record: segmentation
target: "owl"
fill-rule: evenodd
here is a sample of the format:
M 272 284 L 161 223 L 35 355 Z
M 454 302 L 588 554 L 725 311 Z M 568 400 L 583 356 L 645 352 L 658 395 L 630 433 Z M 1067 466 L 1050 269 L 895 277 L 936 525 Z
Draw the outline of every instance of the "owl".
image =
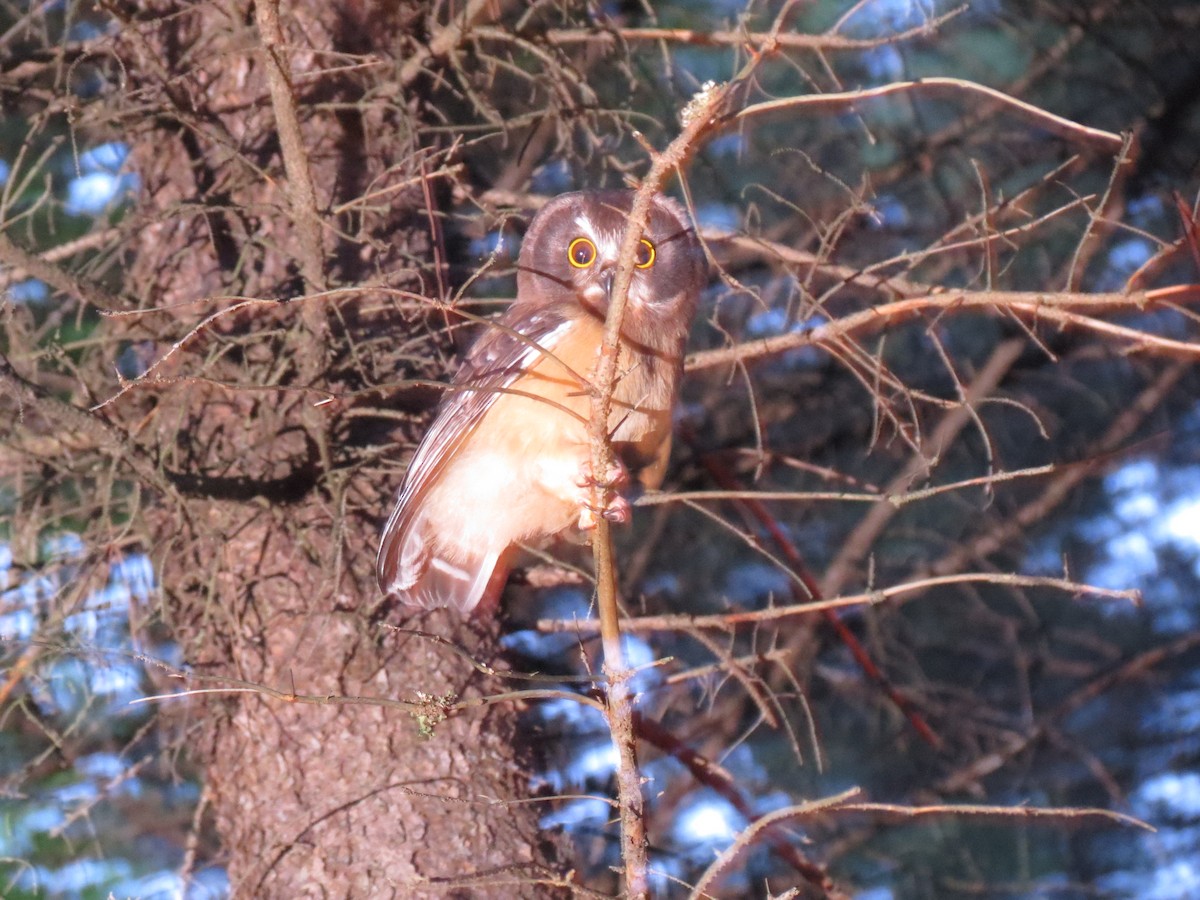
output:
M 545 205 L 530 224 L 519 254 L 516 299 L 497 321 L 488 325 L 462 362 L 432 424 L 414 454 L 381 539 L 376 568 L 381 590 L 407 604 L 423 607 L 453 607 L 466 616 L 495 608 L 519 543 L 540 543 L 569 531 L 594 527 L 597 515 L 621 522 L 629 516 L 629 503 L 617 492 L 633 475 L 646 488 L 661 484 L 670 450 L 672 416 L 689 327 L 708 272 L 702 248 L 680 205 L 666 197 L 656 197 L 638 247 L 622 327 L 609 431 L 619 464 L 599 477 L 590 471 L 588 380 L 595 370 L 633 191 L 600 191 L 563 194 Z M 598 484 L 609 498 L 601 510 L 588 505 Z

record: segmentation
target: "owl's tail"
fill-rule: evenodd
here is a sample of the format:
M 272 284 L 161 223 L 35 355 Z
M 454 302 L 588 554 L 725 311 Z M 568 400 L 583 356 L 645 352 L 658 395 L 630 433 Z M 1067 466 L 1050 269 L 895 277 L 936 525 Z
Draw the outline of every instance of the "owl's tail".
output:
M 377 559 L 377 577 L 382 591 L 405 604 L 427 608 L 448 607 L 457 609 L 465 616 L 492 609 L 496 606 L 507 578 L 509 568 L 505 552 L 483 547 L 478 553 L 458 553 L 452 558 L 438 547 L 429 518 L 418 506 L 414 511 L 406 504 L 398 507 L 385 527 Z

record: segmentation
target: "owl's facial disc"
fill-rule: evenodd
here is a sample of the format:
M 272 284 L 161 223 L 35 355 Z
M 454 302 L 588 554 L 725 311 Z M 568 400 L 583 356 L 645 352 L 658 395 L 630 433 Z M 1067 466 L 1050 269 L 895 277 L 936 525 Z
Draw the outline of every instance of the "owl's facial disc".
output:
M 549 202 L 534 219 L 527 232 L 518 263 L 518 299 L 531 303 L 578 304 L 603 319 L 610 305 L 611 293 L 634 196 L 630 190 L 566 193 Z M 627 316 L 630 329 L 660 331 L 678 320 L 685 328 L 705 277 L 705 265 L 700 246 L 681 206 L 667 198 L 659 197 L 654 200 L 641 238 L 635 246 Z
M 612 286 L 618 264 L 620 245 L 624 237 L 623 230 L 597 229 L 587 216 L 577 216 L 574 223 L 581 233 L 567 244 L 566 259 L 573 270 L 572 276 L 586 303 L 591 306 L 606 310 L 610 301 Z M 639 240 L 634 257 L 635 272 L 652 269 L 658 257 L 658 249 L 651 239 L 644 237 Z M 635 303 L 644 302 L 635 279 L 631 289 L 631 298 Z

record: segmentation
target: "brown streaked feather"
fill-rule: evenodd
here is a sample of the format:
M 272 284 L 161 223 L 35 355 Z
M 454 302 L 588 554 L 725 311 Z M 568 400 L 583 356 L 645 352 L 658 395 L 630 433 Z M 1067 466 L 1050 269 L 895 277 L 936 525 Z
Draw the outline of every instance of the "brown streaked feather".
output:
M 480 571 L 470 572 L 470 564 L 459 565 L 464 575 L 454 578 L 449 571 L 430 570 L 432 543 L 428 519 L 423 513 L 425 496 L 445 466 L 506 389 L 551 349 L 541 344 L 568 320 L 559 309 L 546 308 L 530 316 L 512 306 L 499 321 L 501 328 L 489 328 L 473 346 L 451 382 L 456 389 L 439 406 L 435 420 L 414 453 L 394 507 L 383 532 L 377 560 L 377 577 L 384 594 L 396 594 L 407 602 L 424 606 L 477 604 L 492 573 L 479 582 Z M 454 596 L 446 593 L 451 587 L 468 588 L 470 596 L 447 604 Z M 483 553 L 477 561 L 479 566 L 495 566 L 496 560 Z

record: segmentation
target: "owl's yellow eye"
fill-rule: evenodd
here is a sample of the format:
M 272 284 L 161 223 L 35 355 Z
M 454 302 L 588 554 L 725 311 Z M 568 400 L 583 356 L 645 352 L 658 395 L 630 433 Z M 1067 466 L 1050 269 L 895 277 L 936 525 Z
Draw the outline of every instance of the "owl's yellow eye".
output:
M 578 237 L 571 242 L 568 248 L 568 260 L 573 267 L 582 269 L 590 267 L 595 261 L 597 254 L 596 247 L 590 239 L 583 237 Z
M 654 264 L 656 256 L 656 250 L 653 243 L 648 240 L 643 238 L 640 242 L 635 255 L 635 264 L 637 268 L 642 269 L 650 268 Z

